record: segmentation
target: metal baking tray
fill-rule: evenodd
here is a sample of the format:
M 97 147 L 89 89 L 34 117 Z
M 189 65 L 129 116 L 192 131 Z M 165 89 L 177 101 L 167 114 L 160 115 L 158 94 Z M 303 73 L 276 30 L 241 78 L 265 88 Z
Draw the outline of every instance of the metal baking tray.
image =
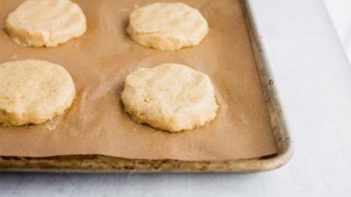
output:
M 261 47 L 260 42 L 249 7 L 246 1 L 242 0 L 241 5 L 244 15 L 248 32 L 251 39 L 252 48 L 255 58 L 260 81 L 264 94 L 265 101 L 277 147 L 277 153 L 272 155 L 251 159 L 245 159 L 221 161 L 198 161 L 162 160 L 129 159 L 112 157 L 100 155 L 81 155 L 59 156 L 39 158 L 8 156 L 0 156 L 0 170 L 5 171 L 30 171 L 75 172 L 247 172 L 271 170 L 279 167 L 285 164 L 291 158 L 293 151 L 290 137 L 288 131 L 283 113 L 275 89 L 274 81 L 271 77 L 269 70 L 269 66 L 265 58 L 265 54 Z

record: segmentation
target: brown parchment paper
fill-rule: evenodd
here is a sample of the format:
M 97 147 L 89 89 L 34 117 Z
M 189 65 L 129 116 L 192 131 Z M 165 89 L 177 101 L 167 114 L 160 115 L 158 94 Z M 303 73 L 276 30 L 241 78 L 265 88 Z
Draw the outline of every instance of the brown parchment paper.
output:
M 0 63 L 31 58 L 47 60 L 64 66 L 71 74 L 75 82 L 78 95 L 72 108 L 64 115 L 60 116 L 45 124 L 20 127 L 0 127 L 0 156 L 20 156 L 37 157 L 78 154 L 99 154 L 126 158 L 145 159 L 213 160 L 225 160 L 254 158 L 276 153 L 276 146 L 258 77 L 255 63 L 239 0 L 189 0 L 183 1 L 200 10 L 209 23 L 210 31 L 204 41 L 198 46 L 173 52 L 166 52 L 142 47 L 132 41 L 125 32 L 128 21 L 128 15 L 134 8 L 154 2 L 154 0 L 76 0 L 87 16 L 88 30 L 84 36 L 55 48 L 31 48 L 19 46 L 12 42 L 5 32 L 4 25 L 6 16 L 20 4 L 23 0 L 0 0 Z M 150 67 L 167 62 L 183 63 L 209 75 L 216 89 L 220 109 L 217 118 L 205 127 L 199 129 L 172 134 L 134 123 L 123 110 L 120 97 L 125 77 L 139 67 Z

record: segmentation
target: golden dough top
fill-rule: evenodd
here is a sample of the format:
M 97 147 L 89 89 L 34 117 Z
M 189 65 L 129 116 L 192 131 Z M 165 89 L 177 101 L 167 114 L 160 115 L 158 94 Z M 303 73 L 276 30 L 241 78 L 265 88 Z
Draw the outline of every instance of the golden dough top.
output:
M 53 47 L 66 42 L 71 39 L 83 35 L 87 28 L 85 15 L 84 14 L 79 6 L 69 0 L 26 0 L 16 10 L 9 14 L 6 20 L 6 26 L 7 30 L 15 42 L 22 45 L 37 47 L 47 46 L 48 47 Z
M 211 120 L 215 118 L 218 106 L 215 97 L 215 92 L 211 82 L 208 76 L 191 68 L 184 65 L 172 63 L 168 63 L 152 68 L 141 68 L 128 76 L 125 83 L 125 87 L 122 94 L 122 99 L 126 110 L 138 123 L 145 123 L 157 128 L 173 132 L 196 128 L 204 125 Z
M 181 48 L 194 46 L 200 43 L 206 35 L 208 31 L 208 23 L 198 10 L 191 7 L 184 3 L 176 2 L 178 3 L 154 3 L 137 9 L 132 12 L 129 17 L 129 26 L 127 30 L 128 32 L 135 41 L 144 46 L 164 50 L 176 50 Z
M 32 123 L 41 123 L 52 118 L 55 115 L 63 113 L 72 103 L 75 97 L 75 85 L 69 73 L 64 68 L 59 65 L 45 61 L 37 60 L 22 60 L 24 61 L 7 62 L 0 65 L 0 124 L 20 125 Z

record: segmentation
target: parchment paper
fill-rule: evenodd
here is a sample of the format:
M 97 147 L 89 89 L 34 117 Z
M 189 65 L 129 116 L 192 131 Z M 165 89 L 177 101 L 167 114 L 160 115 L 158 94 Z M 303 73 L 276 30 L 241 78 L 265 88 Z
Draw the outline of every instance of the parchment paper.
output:
M 125 32 L 128 21 L 128 15 L 134 8 L 154 2 L 153 0 L 76 0 L 87 16 L 88 32 L 82 37 L 55 48 L 31 48 L 19 46 L 10 40 L 4 30 L 5 17 L 20 4 L 22 0 L 0 0 L 0 62 L 33 58 L 47 60 L 64 66 L 73 76 L 78 91 L 78 96 L 72 108 L 65 115 L 60 116 L 45 124 L 20 127 L 0 127 L 0 156 L 22 156 L 37 157 L 78 154 L 100 154 L 125 158 L 146 159 L 212 160 L 223 160 L 253 158 L 276 153 L 276 147 L 264 102 L 252 51 L 239 0 L 189 0 L 183 1 L 200 10 L 209 23 L 210 31 L 204 41 L 198 46 L 173 52 L 165 52 L 142 47 L 131 40 Z M 217 118 L 205 127 L 176 134 L 156 130 L 144 125 L 139 125 L 132 121 L 123 110 L 120 97 L 126 75 L 141 67 L 150 67 L 167 62 L 173 62 L 186 64 L 209 75 L 215 87 L 220 108 Z

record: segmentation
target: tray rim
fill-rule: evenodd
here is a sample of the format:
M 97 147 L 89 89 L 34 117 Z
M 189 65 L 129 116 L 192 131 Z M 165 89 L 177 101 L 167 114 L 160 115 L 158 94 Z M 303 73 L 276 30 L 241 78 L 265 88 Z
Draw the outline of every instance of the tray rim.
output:
M 5 156 L 0 156 L 0 171 L 43 172 L 251 172 L 272 170 L 280 167 L 287 163 L 291 158 L 293 154 L 293 147 L 287 126 L 285 116 L 281 107 L 273 81 L 270 72 L 269 65 L 265 57 L 265 52 L 262 48 L 248 0 L 239 0 L 241 5 L 244 17 L 246 21 L 246 25 L 256 63 L 261 85 L 270 117 L 272 126 L 272 130 L 277 144 L 278 150 L 277 154 L 251 159 L 228 160 L 218 161 L 184 161 L 167 159 L 161 160 L 129 159 L 100 155 L 76 155 L 45 157 L 27 157 Z

